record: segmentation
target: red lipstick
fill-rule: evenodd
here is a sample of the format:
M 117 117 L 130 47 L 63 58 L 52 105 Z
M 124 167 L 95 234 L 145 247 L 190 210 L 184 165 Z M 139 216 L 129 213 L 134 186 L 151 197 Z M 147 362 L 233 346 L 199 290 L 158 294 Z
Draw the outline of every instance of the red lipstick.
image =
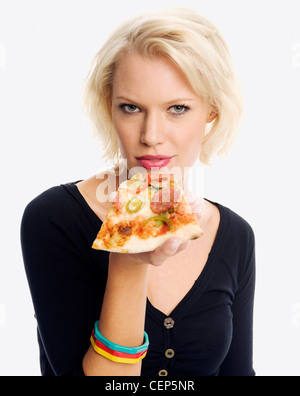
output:
M 151 170 L 151 168 L 156 168 L 160 169 L 164 167 L 168 166 L 173 157 L 172 156 L 158 155 L 145 155 L 147 156 L 138 157 L 137 160 L 139 161 L 140 165 L 146 169 Z

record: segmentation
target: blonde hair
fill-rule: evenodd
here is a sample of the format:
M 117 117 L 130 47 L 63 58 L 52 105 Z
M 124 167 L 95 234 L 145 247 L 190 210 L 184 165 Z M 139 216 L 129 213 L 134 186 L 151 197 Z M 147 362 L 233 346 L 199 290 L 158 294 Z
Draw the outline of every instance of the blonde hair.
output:
M 217 116 L 213 123 L 208 126 L 204 137 L 200 160 L 203 164 L 209 164 L 214 155 L 222 156 L 228 152 L 236 138 L 239 128 L 242 112 L 242 102 L 240 90 L 232 64 L 231 56 L 226 43 L 215 26 L 209 21 L 192 10 L 180 7 L 154 13 L 148 13 L 125 22 L 113 33 L 96 55 L 94 59 L 84 87 L 84 112 L 92 122 L 94 132 L 100 139 L 105 152 L 103 158 L 116 163 L 120 157 L 118 138 L 113 125 L 111 113 L 111 96 L 115 70 L 117 62 L 122 56 L 131 51 L 148 58 L 160 56 L 166 56 L 176 64 L 185 75 L 196 93 L 204 99 Z

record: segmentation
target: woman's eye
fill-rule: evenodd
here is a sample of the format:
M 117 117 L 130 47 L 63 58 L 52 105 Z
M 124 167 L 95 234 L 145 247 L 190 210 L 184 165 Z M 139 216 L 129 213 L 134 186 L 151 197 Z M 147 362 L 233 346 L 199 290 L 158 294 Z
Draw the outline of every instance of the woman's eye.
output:
M 126 113 L 136 113 L 140 111 L 138 107 L 134 105 L 124 104 L 123 104 L 119 107 Z
M 176 115 L 180 115 L 188 111 L 190 109 L 186 106 L 182 105 L 178 105 L 174 106 L 170 109 L 171 113 Z

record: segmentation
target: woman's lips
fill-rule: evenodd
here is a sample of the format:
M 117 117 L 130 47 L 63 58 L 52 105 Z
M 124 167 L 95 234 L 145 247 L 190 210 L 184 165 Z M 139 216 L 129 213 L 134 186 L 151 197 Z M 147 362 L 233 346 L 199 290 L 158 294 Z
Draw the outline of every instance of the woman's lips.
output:
M 168 166 L 173 157 L 159 156 L 143 156 L 136 159 L 139 161 L 140 165 L 146 169 L 151 170 L 152 168 L 156 168 L 160 169 L 164 167 Z

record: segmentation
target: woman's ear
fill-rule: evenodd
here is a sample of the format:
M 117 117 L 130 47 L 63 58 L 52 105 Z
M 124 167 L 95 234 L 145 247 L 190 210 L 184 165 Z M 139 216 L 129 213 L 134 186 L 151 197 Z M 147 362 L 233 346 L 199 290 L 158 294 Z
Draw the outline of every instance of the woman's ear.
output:
M 207 122 L 208 124 L 213 122 L 217 117 L 218 115 L 218 111 L 216 107 L 215 106 L 211 106 L 213 107 L 210 107 L 210 111 L 208 115 Z

